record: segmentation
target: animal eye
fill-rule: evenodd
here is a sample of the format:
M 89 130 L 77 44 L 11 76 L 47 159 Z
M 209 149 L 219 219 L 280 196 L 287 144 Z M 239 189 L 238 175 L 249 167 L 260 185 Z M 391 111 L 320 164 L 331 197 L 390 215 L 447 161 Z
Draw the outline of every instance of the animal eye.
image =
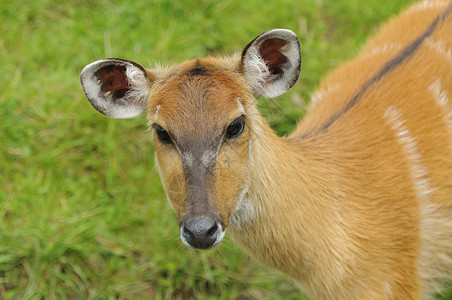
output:
M 233 138 L 238 136 L 243 132 L 245 123 L 245 117 L 246 116 L 242 115 L 241 116 L 235 119 L 228 127 L 226 131 L 226 138 Z
M 164 144 L 172 144 L 172 140 L 168 132 L 160 126 L 156 124 L 153 124 L 153 126 L 157 135 L 159 141 L 163 143 Z

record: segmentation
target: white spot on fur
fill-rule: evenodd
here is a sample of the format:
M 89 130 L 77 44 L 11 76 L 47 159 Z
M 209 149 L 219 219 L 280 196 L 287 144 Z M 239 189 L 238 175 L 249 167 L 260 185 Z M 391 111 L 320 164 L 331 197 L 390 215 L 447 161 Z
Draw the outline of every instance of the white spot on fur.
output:
M 321 89 L 318 90 L 311 95 L 310 105 L 310 109 L 320 102 L 320 101 L 324 99 L 332 92 L 338 90 L 340 86 L 339 83 L 335 83 L 335 84 L 330 85 L 325 88 Z
M 192 154 L 190 152 L 186 152 L 181 155 L 181 161 L 183 166 L 190 168 L 193 166 L 194 159 Z
M 364 57 L 368 57 L 389 52 L 390 51 L 401 48 L 400 44 L 394 43 L 389 43 L 385 44 L 376 46 L 369 51 L 364 54 Z
M 201 158 L 201 162 L 203 165 L 203 166 L 207 167 L 212 164 L 213 164 L 215 160 L 217 155 L 216 154 L 214 151 L 207 150 L 202 154 Z
M 393 299 L 394 297 L 393 293 L 392 286 L 388 281 L 385 281 L 385 287 L 384 285 L 385 290 L 385 294 L 390 298 L 388 299 Z
M 447 108 L 449 101 L 448 96 L 446 91 L 442 89 L 441 79 L 437 79 L 436 81 L 429 86 L 429 89 L 432 93 L 438 105 L 445 109 Z
M 413 7 L 412 9 L 414 10 L 423 9 L 427 9 L 438 8 L 443 7 L 449 4 L 451 2 L 439 0 L 427 0 L 422 2 L 421 2 L 414 6 Z
M 452 107 L 449 102 L 449 98 L 446 90 L 443 89 L 440 78 L 433 83 L 429 86 L 429 91 L 432 93 L 437 105 L 441 107 L 444 113 L 444 120 L 448 126 L 450 137 L 452 141 Z
M 153 116 L 154 121 L 158 121 L 158 112 L 160 108 L 160 105 L 157 105 L 155 108 L 155 110 Z
M 452 53 L 451 49 L 446 47 L 446 45 L 445 41 L 440 40 L 436 40 L 436 41 L 431 38 L 430 38 L 426 40 L 426 45 L 432 49 L 447 60 L 450 65 L 452 66 Z
M 256 208 L 253 204 L 248 197 L 248 188 L 246 187 L 242 192 L 239 197 L 235 209 L 231 215 L 229 220 L 230 226 L 237 230 L 243 229 L 243 226 L 251 221 L 256 218 L 257 214 Z
M 218 232 L 216 240 L 213 246 L 217 245 L 224 237 L 225 235 L 225 230 L 223 230 L 221 224 L 218 224 Z

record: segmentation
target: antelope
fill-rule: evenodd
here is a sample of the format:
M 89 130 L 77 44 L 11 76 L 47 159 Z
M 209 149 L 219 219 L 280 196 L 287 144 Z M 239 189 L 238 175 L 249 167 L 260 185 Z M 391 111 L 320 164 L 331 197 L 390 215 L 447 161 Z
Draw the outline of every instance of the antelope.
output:
M 257 96 L 276 97 L 288 91 L 298 80 L 302 59 L 299 39 L 291 30 L 275 29 L 260 34 L 247 45 L 241 54 L 232 57 L 195 59 L 167 68 L 147 69 L 135 62 L 115 58 L 99 60 L 86 66 L 81 73 L 81 82 L 86 96 L 96 110 L 111 118 L 133 118 L 146 110 L 155 145 L 155 162 L 170 204 L 178 218 L 181 239 L 187 246 L 198 249 L 209 249 L 221 242 L 227 229 L 235 242 L 253 258 L 285 273 L 297 283 L 310 299 L 424 299 L 441 290 L 441 284 L 452 276 L 452 1 L 425 1 L 416 4 L 388 23 L 368 42 L 355 60 L 346 63 L 329 74 L 312 96 L 308 113 L 289 136 L 278 137 L 257 110 Z

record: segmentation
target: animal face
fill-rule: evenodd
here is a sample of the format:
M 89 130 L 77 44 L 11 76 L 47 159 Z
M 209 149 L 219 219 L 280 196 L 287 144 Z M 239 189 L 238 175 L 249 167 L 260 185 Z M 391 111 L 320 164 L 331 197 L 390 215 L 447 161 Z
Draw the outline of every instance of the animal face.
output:
M 238 200 L 247 188 L 247 182 L 251 151 L 249 146 L 251 135 L 249 124 L 251 120 L 247 113 L 248 99 L 254 99 L 249 89 L 238 83 L 243 79 L 232 70 L 221 70 L 221 66 L 198 60 L 177 68 L 177 74 L 157 84 L 157 92 L 153 93 L 150 99 L 149 119 L 154 132 L 154 139 L 156 147 L 156 162 L 169 200 L 178 217 L 183 243 L 198 248 L 208 248 L 215 245 L 221 240 Z
M 253 123 L 262 121 L 256 107 L 256 95 L 275 97 L 285 92 L 297 82 L 301 64 L 301 54 L 299 40 L 292 31 L 281 29 L 275 29 L 259 35 L 244 48 L 241 57 L 225 58 L 208 58 L 189 61 L 164 70 L 148 70 L 134 62 L 120 59 L 108 59 L 97 61 L 84 68 L 81 74 L 81 81 L 87 98 L 98 111 L 109 117 L 118 118 L 134 117 L 147 109 L 150 126 L 154 134 L 157 166 L 170 203 L 177 215 L 182 239 L 185 244 L 194 248 L 207 249 L 219 243 L 223 237 L 230 220 L 243 220 L 248 215 L 241 210 L 251 207 L 245 200 L 249 182 L 249 175 L 253 159 L 253 139 L 257 138 Z

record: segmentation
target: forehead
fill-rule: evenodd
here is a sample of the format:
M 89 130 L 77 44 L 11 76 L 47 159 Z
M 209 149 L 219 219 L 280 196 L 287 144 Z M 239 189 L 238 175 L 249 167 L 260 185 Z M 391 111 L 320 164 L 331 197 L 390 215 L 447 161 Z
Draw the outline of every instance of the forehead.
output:
M 200 60 L 190 61 L 172 68 L 167 71 L 152 94 L 149 105 L 150 109 L 149 114 L 152 121 L 165 125 L 167 129 L 176 134 L 178 130 L 183 130 L 185 135 L 195 134 L 196 135 L 213 133 L 222 129 L 227 122 L 232 118 L 238 117 L 246 101 L 251 93 L 243 82 L 238 70 L 224 64 L 220 64 L 208 59 Z

